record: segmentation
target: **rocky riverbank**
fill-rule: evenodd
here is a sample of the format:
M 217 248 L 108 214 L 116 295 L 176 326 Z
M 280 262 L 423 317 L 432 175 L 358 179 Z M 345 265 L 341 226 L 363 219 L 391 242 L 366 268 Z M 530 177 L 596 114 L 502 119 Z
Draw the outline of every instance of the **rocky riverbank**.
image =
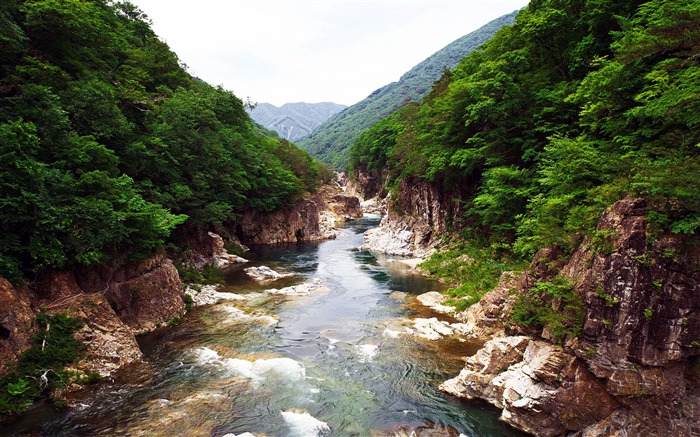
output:
M 628 198 L 617 203 L 602 216 L 598 226 L 601 235 L 608 235 L 604 249 L 587 239 L 569 259 L 560 259 L 553 251 L 542 250 L 528 270 L 520 275 L 504 274 L 499 285 L 474 306 L 454 316 L 466 326 L 466 335 L 488 340 L 478 353 L 470 357 L 459 375 L 441 385 L 441 389 L 456 396 L 483 399 L 502 409 L 502 420 L 523 431 L 540 436 L 575 435 L 579 436 L 656 435 L 691 436 L 700 435 L 700 373 L 698 369 L 700 322 L 700 275 L 696 267 L 700 264 L 700 250 L 675 235 L 664 235 L 649 239 L 645 202 L 639 199 Z M 558 276 L 567 278 L 578 296 L 583 314 L 580 336 L 557 336 L 553 326 L 515 324 L 512 315 L 519 296 L 532 292 L 534 285 Z M 432 294 L 424 298 L 425 303 L 439 311 L 447 311 L 439 296 Z M 555 310 L 565 311 L 556 298 L 539 305 L 552 305 Z
M 109 377 L 122 367 L 141 359 L 142 354 L 134 336 L 165 326 L 179 319 L 186 311 L 185 289 L 174 263 L 163 251 L 137 261 L 115 261 L 111 263 L 65 271 L 44 270 L 32 281 L 19 287 L 0 277 L 0 376 L 6 373 L 29 346 L 36 329 L 34 318 L 39 311 L 48 314 L 66 314 L 85 322 L 75 336 L 86 347 L 78 362 L 71 364 L 74 370 Z M 248 262 L 243 258 L 228 252 L 226 246 L 241 251 L 247 250 L 240 242 L 267 244 L 271 243 L 309 241 L 334 238 L 336 228 L 341 222 L 362 216 L 358 198 L 344 195 L 339 187 L 325 187 L 315 194 L 309 195 L 295 206 L 282 211 L 265 214 L 250 210 L 243 215 L 236 229 L 221 229 L 218 233 L 203 231 L 178 236 L 184 247 L 180 261 L 198 270 L 209 264 L 222 269 L 232 264 Z M 189 288 L 195 304 L 208 304 L 230 296 L 205 287 L 204 292 Z M 293 290 L 283 289 L 279 292 L 304 292 L 298 287 Z M 319 288 L 319 284 L 310 284 L 311 288 Z

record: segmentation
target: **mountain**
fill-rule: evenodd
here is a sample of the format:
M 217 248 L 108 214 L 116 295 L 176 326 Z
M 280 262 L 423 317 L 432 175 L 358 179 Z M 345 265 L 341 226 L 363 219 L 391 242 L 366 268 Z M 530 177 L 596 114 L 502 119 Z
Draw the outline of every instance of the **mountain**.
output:
M 328 163 L 337 168 L 342 168 L 347 165 L 350 147 L 364 131 L 380 120 L 388 116 L 409 101 L 418 101 L 430 90 L 432 85 L 442 74 L 445 69 L 452 69 L 457 66 L 461 58 L 467 55 L 493 36 L 496 31 L 502 27 L 513 23 L 517 10 L 490 22 L 481 28 L 454 41 L 414 67 L 402 76 L 399 81 L 391 83 L 371 93 L 368 97 L 356 104 L 349 107 L 330 118 L 314 130 L 312 134 L 298 141 L 298 145 L 322 161 Z
M 278 107 L 268 103 L 263 103 L 257 104 L 253 110 L 248 112 L 253 120 L 266 128 L 276 132 L 283 138 L 291 141 L 295 141 L 307 136 L 317 127 L 334 115 L 346 108 L 346 105 L 327 102 L 319 103 L 288 103 Z

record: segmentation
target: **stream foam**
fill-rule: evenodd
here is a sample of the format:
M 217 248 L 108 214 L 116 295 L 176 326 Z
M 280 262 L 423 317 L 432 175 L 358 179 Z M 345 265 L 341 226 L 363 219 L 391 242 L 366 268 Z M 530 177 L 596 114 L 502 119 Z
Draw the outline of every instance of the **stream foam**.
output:
M 329 427 L 326 423 L 315 418 L 306 412 L 284 411 L 281 413 L 292 434 L 289 435 L 296 437 L 302 437 L 321 436 L 325 432 L 331 431 Z
M 260 359 L 254 361 L 232 358 L 226 358 L 222 357 L 215 351 L 206 347 L 194 349 L 193 352 L 199 365 L 205 365 L 214 366 L 220 368 L 233 376 L 237 376 L 247 378 L 258 382 L 263 380 L 272 375 L 276 375 L 283 378 L 286 381 L 298 381 L 306 379 L 306 374 L 304 366 L 300 363 L 290 358 L 282 358 Z

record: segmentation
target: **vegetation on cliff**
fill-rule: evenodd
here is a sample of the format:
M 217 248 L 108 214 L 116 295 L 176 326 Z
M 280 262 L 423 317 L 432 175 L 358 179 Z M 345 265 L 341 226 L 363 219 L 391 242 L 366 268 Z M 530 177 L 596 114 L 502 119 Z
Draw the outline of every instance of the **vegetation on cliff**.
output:
M 595 224 L 603 209 L 629 193 L 649 199 L 650 217 L 656 227 L 695 236 L 700 226 L 700 98 L 700 68 L 697 61 L 700 51 L 700 4 L 690 0 L 612 1 L 590 0 L 534 0 L 516 16 L 515 25 L 505 27 L 479 49 L 463 59 L 455 70 L 446 72 L 420 104 L 408 104 L 370 129 L 352 146 L 350 161 L 354 172 L 388 173 L 390 187 L 407 177 L 423 179 L 442 187 L 460 186 L 466 194 L 455 201 L 463 202 L 465 214 L 452 222 L 465 238 L 530 258 L 539 248 L 555 245 L 570 253 L 585 235 L 596 239 Z
M 208 227 L 232 220 L 247 206 L 268 212 L 290 204 L 318 186 L 324 169 L 305 152 L 288 143 L 263 135 L 250 119 L 241 100 L 229 92 L 191 77 L 173 52 L 152 32 L 148 18 L 131 3 L 102 0 L 7 0 L 0 11 L 0 233 L 0 276 L 15 279 L 43 268 L 58 268 L 100 263 L 116 255 L 142 256 L 158 248 L 178 225 Z
M 299 140 L 298 144 L 314 156 L 338 169 L 346 168 L 351 147 L 360 135 L 375 123 L 388 116 L 408 102 L 418 101 L 430 91 L 431 84 L 442 75 L 443 70 L 454 68 L 462 57 L 474 50 L 490 38 L 502 26 L 512 23 L 515 12 L 492 21 L 479 29 L 464 36 L 451 43 L 411 69 L 398 80 L 372 92 L 368 97 L 333 116 L 313 131 L 310 135 Z
M 62 314 L 48 315 L 44 313 L 38 313 L 35 320 L 37 327 L 37 332 L 34 337 L 32 346 L 21 355 L 19 361 L 0 380 L 0 417 L 5 415 L 22 413 L 44 394 L 56 389 L 60 389 L 71 383 L 85 383 L 95 380 L 100 375 L 90 375 L 67 371 L 64 367 L 79 358 L 82 346 L 75 338 L 74 333 L 82 326 L 83 322 Z

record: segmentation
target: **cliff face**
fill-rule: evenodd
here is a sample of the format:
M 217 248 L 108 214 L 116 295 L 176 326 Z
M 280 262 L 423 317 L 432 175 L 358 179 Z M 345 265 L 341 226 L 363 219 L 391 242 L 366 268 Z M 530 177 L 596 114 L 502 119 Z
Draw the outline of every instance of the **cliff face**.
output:
M 407 178 L 401 181 L 397 191 L 398 197 L 390 199 L 387 215 L 383 217 L 380 227 L 366 232 L 365 247 L 372 251 L 401 256 L 422 256 L 430 252 L 441 236 L 447 233 L 454 224 L 453 219 L 462 215 L 462 208 L 460 203 L 453 200 L 460 197 L 459 187 L 447 190 L 436 184 L 420 179 Z
M 141 261 L 129 263 L 123 266 L 102 265 L 97 267 L 81 269 L 77 275 L 77 282 L 82 289 L 89 293 L 102 293 L 119 318 L 135 333 L 150 331 L 171 319 L 184 313 L 185 309 L 183 286 L 173 262 L 162 254 L 157 254 Z
M 44 271 L 30 287 L 17 287 L 0 278 L 0 334 L 0 373 L 4 373 L 8 368 L 30 344 L 34 329 L 32 323 L 35 313 L 41 310 L 50 314 L 64 313 L 85 321 L 85 325 L 76 333 L 76 338 L 84 344 L 86 349 L 82 359 L 73 365 L 78 370 L 99 372 L 102 376 L 110 375 L 123 366 L 141 358 L 141 353 L 135 338 L 136 334 L 161 326 L 171 319 L 184 313 L 183 287 L 173 263 L 162 254 L 157 254 L 143 260 L 122 265 L 106 265 L 80 269 L 74 273 L 65 271 Z
M 291 207 L 271 213 L 264 213 L 254 210 L 246 210 L 237 226 L 237 235 L 246 244 L 269 244 L 318 241 L 336 237 L 336 223 L 344 220 L 362 217 L 362 211 L 357 197 L 343 195 L 339 189 L 322 189 L 320 194 L 306 196 L 302 201 Z
M 585 241 L 567 261 L 549 261 L 551 256 L 539 255 L 528 272 L 504 286 L 504 282 L 478 304 L 459 315 L 460 319 L 471 322 L 477 332 L 495 335 L 467 364 L 459 376 L 443 384 L 442 389 L 459 396 L 485 399 L 503 410 L 502 419 L 514 426 L 535 435 L 552 436 L 575 432 L 581 436 L 634 435 L 663 435 L 688 436 L 700 434 L 700 374 L 698 357 L 700 353 L 700 250 L 696 244 L 677 235 L 652 235 L 649 231 L 644 200 L 630 198 L 617 203 L 602 216 L 598 226 L 599 242 Z M 561 345 L 545 340 L 552 336 L 545 331 L 529 336 L 504 336 L 523 332 L 509 323 L 509 306 L 516 295 L 554 273 L 569 277 L 582 300 L 586 313 L 582 335 Z M 499 313 L 492 312 L 494 301 L 504 309 Z
M 0 364 L 0 376 L 6 372 L 5 363 L 15 362 L 21 352 L 28 347 L 31 337 L 31 329 L 34 312 L 32 308 L 36 301 L 36 297 L 28 289 L 15 287 L 7 280 L 0 278 Z

